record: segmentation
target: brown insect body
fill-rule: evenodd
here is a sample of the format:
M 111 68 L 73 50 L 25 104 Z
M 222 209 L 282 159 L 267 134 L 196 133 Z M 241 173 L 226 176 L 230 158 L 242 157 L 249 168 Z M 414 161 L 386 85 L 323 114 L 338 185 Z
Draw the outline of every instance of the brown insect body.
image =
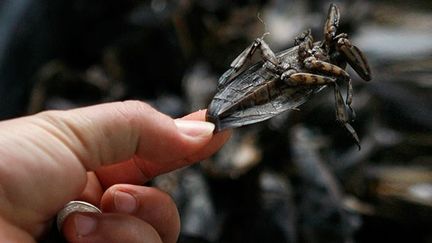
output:
M 243 112 L 247 109 L 262 106 L 272 102 L 281 96 L 289 97 L 289 93 L 297 89 L 301 90 L 305 87 L 292 87 L 287 85 L 280 81 L 279 76 L 273 72 L 269 72 L 267 67 L 264 66 L 262 62 L 260 62 L 241 73 L 230 82 L 230 89 L 222 89 L 214 98 L 211 107 L 217 109 L 219 118 L 223 118 L 234 115 L 238 112 Z M 278 55 L 278 59 L 287 61 L 292 60 L 293 55 L 296 55 L 296 46 L 283 52 Z M 217 127 L 221 130 L 225 129 L 222 125 Z M 252 119 L 248 121 L 251 123 L 257 122 Z M 296 65 L 295 61 L 290 65 Z M 246 81 L 249 85 L 243 85 Z M 241 125 L 249 124 L 247 120 L 246 123 Z
M 309 100 L 311 96 L 329 85 L 334 87 L 337 120 L 349 131 L 358 144 L 358 136 L 349 123 L 350 119 L 352 96 L 352 86 L 350 77 L 344 69 L 348 62 L 360 77 L 367 81 L 371 79 L 370 70 L 365 57 L 357 47 L 352 45 L 344 33 L 336 35 L 339 19 L 339 11 L 335 4 L 331 4 L 324 30 L 324 41 L 314 42 L 309 29 L 296 38 L 297 45 L 275 55 L 262 38 L 258 38 L 231 63 L 231 68 L 224 73 L 219 80 L 218 92 L 217 92 L 208 108 L 207 120 L 216 124 L 216 132 L 228 128 L 241 126 L 265 120 L 290 109 L 295 109 L 300 105 Z M 340 92 L 338 83 L 343 83 L 347 85 L 347 96 L 344 101 Z M 260 54 L 260 59 L 258 63 L 252 63 L 253 57 Z

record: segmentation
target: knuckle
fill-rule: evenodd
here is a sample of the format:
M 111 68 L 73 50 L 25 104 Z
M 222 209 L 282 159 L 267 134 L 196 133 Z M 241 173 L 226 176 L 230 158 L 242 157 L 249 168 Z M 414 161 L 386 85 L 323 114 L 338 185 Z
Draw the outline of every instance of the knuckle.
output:
M 137 100 L 126 100 L 128 101 L 123 101 L 118 103 L 116 107 L 118 112 L 127 117 L 133 116 L 136 114 L 144 114 L 156 111 L 150 105 L 144 102 Z

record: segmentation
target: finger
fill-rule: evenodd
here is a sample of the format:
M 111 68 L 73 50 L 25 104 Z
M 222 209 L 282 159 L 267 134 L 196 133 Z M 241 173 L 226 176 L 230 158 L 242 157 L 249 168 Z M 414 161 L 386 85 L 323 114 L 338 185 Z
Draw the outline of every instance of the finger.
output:
M 130 159 L 134 155 L 144 159 L 160 163 L 178 160 L 196 152 L 203 147 L 211 140 L 214 127 L 211 123 L 179 119 L 175 120 L 155 110 L 147 104 L 136 101 L 127 101 L 93 106 L 65 112 L 51 112 L 43 113 L 42 117 L 49 120 L 61 129 L 60 134 L 55 134 L 61 137 L 70 148 L 70 150 L 75 151 L 83 166 L 89 170 L 93 170 L 101 166 Z
M 208 144 L 202 149 L 197 152 L 198 153 L 193 154 L 187 158 L 185 158 L 186 160 L 194 162 L 205 159 L 209 157 L 214 153 L 220 149 L 230 137 L 233 131 L 229 130 L 225 130 L 216 134 L 215 133 L 209 144 Z M 188 120 L 199 120 L 204 121 L 206 116 L 206 110 L 200 110 L 198 111 L 190 114 L 186 116 L 181 118 L 181 119 Z
M 63 224 L 62 231 L 65 237 L 68 242 L 88 243 L 104 243 L 131 242 L 162 243 L 161 239 L 155 229 L 148 223 L 133 216 L 122 214 L 105 214 L 83 213 L 74 213 L 67 217 Z
M 35 241 L 28 232 L 25 231 L 11 224 L 5 220 L 1 217 L 0 218 L 0 242 L 29 243 L 35 242 Z
M 232 133 L 229 131 L 225 131 L 214 135 L 211 141 L 199 151 L 181 160 L 172 162 L 168 164 L 160 164 L 137 158 L 125 162 L 103 167 L 95 171 L 96 174 L 102 187 L 106 189 L 115 184 L 121 183 L 132 184 L 143 184 L 152 178 L 160 174 L 182 167 L 209 157 L 221 148 L 229 138 Z
M 84 189 L 80 196 L 73 200 L 80 200 L 88 202 L 96 206 L 99 206 L 101 198 L 103 194 L 103 189 L 99 181 L 99 180 L 94 172 L 87 172 L 87 184 Z
M 164 170 L 154 168 L 153 173 L 149 173 L 150 169 L 145 169 L 146 162 L 140 162 L 141 166 L 137 166 L 134 160 L 130 160 L 125 162 L 102 167 L 94 172 L 98 177 L 93 176 L 93 172 L 89 172 L 88 180 L 86 188 L 83 193 L 78 199 L 86 201 L 95 205 L 99 204 L 103 189 L 106 189 L 115 184 L 121 183 L 142 185 L 143 184 L 153 177 L 163 172 L 175 169 L 176 165 L 183 166 L 189 162 L 195 162 L 207 158 L 220 149 L 229 138 L 231 134 L 231 131 L 225 131 L 214 135 L 211 141 L 201 150 L 182 161 L 171 163 L 172 168 L 165 166 Z M 200 110 L 179 119 L 194 120 L 204 120 L 205 116 L 206 110 Z M 146 174 L 139 168 L 144 167 Z
M 180 230 L 180 220 L 177 208 L 171 197 L 167 194 L 155 188 L 122 184 L 120 185 L 116 185 L 108 189 L 104 194 L 101 201 L 101 208 L 104 212 L 123 213 L 129 214 L 139 218 L 153 226 L 158 233 L 164 243 L 176 243 Z
M 206 115 L 206 111 L 204 108 L 203 110 L 199 110 L 190 114 L 187 115 L 179 119 L 190 120 L 198 120 L 205 121 L 206 119 L 205 120 Z
M 189 164 L 209 157 L 221 148 L 229 138 L 232 132 L 228 130 L 215 134 L 209 143 L 200 150 L 181 160 L 173 162 L 168 165 L 164 164 L 158 165 L 143 159 L 135 158 L 126 162 L 103 167 L 97 170 L 96 169 L 96 174 L 102 187 L 106 189 L 115 184 L 121 183 L 132 184 L 143 184 L 153 177 L 163 173 Z M 179 119 L 190 120 L 198 120 L 203 121 L 205 118 L 206 110 L 200 110 Z M 122 174 L 117 172 L 122 171 Z
M 154 177 L 161 174 L 174 170 L 204 159 L 209 157 L 215 152 L 220 149 L 229 137 L 231 133 L 225 132 L 220 134 L 215 134 L 213 138 L 213 143 L 208 146 L 203 148 L 198 152 L 185 157 L 177 161 L 173 161 L 169 164 L 157 163 L 136 157 L 132 158 L 134 162 L 141 172 L 145 181 Z

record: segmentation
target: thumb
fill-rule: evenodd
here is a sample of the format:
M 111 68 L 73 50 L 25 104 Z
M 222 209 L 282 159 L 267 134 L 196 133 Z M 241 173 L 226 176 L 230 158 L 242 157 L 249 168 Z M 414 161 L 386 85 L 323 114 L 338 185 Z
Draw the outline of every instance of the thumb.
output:
M 72 144 L 77 148 L 71 148 L 79 152 L 81 162 L 87 170 L 93 170 L 101 166 L 124 161 L 136 156 L 140 159 L 157 163 L 177 161 L 195 153 L 209 143 L 213 136 L 214 125 L 208 122 L 179 119 L 175 120 L 157 111 L 145 103 L 137 101 L 128 101 L 100 105 L 73 110 L 66 113 L 67 117 L 62 121 L 68 123 L 68 129 L 73 131 L 73 136 L 68 136 L 76 139 Z

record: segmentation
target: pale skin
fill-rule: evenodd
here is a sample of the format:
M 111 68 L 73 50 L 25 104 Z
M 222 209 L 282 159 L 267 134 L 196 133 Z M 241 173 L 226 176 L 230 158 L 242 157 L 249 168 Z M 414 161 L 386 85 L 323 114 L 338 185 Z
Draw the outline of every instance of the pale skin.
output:
M 49 111 L 26 117 L 0 122 L 0 242 L 35 242 L 47 232 L 57 212 L 69 201 L 78 199 L 89 202 L 101 208 L 103 214 L 85 213 L 74 213 L 65 220 L 62 230 L 64 236 L 70 242 L 156 242 L 173 243 L 177 240 L 180 229 L 180 222 L 177 208 L 170 196 L 155 188 L 141 186 L 153 177 L 191 164 L 211 156 L 226 142 L 230 135 L 229 131 L 213 134 L 214 125 L 205 121 L 205 111 L 199 111 L 179 119 L 173 119 L 157 111 L 145 103 L 134 101 L 126 101 L 99 105 L 66 111 Z

